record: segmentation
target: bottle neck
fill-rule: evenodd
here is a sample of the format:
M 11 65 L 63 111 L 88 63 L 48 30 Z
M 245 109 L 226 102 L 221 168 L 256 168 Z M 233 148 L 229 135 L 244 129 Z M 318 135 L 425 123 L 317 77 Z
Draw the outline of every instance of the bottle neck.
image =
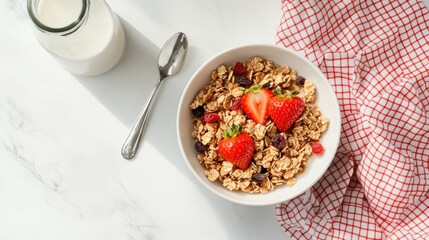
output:
M 55 27 L 49 26 L 41 21 L 39 13 L 39 4 L 42 0 L 27 0 L 27 8 L 30 18 L 33 23 L 40 31 L 48 33 L 55 34 L 63 36 L 71 34 L 77 30 L 81 27 L 88 17 L 90 4 L 90 0 L 68 0 L 71 1 L 82 1 L 82 6 L 78 15 L 76 19 L 69 24 L 68 24 L 63 27 Z

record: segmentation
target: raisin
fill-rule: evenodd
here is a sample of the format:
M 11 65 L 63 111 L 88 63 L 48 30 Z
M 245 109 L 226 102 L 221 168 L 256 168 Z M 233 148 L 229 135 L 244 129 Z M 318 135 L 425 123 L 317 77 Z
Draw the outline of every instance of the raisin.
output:
M 205 111 L 204 107 L 202 106 L 198 106 L 197 108 L 193 109 L 192 108 L 192 112 L 193 116 L 198 117 L 202 117 L 204 115 Z
M 286 142 L 285 138 L 281 135 L 279 134 L 274 135 L 271 139 L 271 142 L 273 146 L 280 150 L 284 148 L 286 146 Z
M 251 179 L 257 183 L 262 183 L 265 177 L 265 175 L 260 173 L 253 173 Z
M 200 141 L 196 141 L 198 142 L 195 142 L 195 150 L 200 153 L 206 152 L 205 151 L 209 148 L 201 142 Z
M 242 75 L 237 77 L 237 82 L 239 85 L 247 88 L 251 86 L 252 85 L 252 81 L 247 78 L 246 76 Z
M 295 79 L 295 85 L 304 85 L 306 79 L 302 76 L 297 76 Z

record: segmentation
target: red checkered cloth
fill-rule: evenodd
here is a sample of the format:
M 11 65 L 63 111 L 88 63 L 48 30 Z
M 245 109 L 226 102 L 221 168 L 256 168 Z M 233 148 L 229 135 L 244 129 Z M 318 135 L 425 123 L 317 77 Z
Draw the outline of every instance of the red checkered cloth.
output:
M 320 181 L 308 191 L 293 200 L 276 205 L 276 217 L 282 227 L 293 239 L 429 239 L 429 16 L 429 11 L 421 1 L 365 1 L 361 0 L 335 1 L 322 0 L 314 1 L 291 1 L 282 0 L 283 14 L 277 36 L 277 44 L 296 50 L 312 61 L 324 72 L 337 95 L 342 115 L 342 130 L 340 144 L 332 164 Z

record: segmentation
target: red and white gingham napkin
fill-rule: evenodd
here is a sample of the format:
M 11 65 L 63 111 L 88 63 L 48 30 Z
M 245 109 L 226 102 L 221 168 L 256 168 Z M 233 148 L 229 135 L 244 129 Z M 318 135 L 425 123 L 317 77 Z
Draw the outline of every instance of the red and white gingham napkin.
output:
M 396 0 L 382 1 L 346 0 L 290 1 L 282 0 L 283 15 L 277 36 L 277 44 L 296 50 L 315 63 L 324 72 L 334 89 L 339 100 L 342 116 L 342 131 L 340 145 L 329 169 L 320 181 L 306 193 L 290 201 L 276 205 L 276 217 L 285 231 L 295 239 L 429 239 L 429 11 L 421 1 L 400 1 Z

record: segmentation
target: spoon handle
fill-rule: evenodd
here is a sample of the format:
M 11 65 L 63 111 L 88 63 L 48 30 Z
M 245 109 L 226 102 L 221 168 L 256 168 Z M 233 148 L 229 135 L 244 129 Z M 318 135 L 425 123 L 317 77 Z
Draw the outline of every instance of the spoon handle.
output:
M 121 151 L 122 156 L 126 159 L 132 159 L 135 155 L 137 151 L 141 137 L 143 133 L 149 113 L 151 104 L 154 97 L 162 81 L 158 81 L 154 88 L 152 90 L 144 106 L 132 128 L 130 133 L 125 141 Z

